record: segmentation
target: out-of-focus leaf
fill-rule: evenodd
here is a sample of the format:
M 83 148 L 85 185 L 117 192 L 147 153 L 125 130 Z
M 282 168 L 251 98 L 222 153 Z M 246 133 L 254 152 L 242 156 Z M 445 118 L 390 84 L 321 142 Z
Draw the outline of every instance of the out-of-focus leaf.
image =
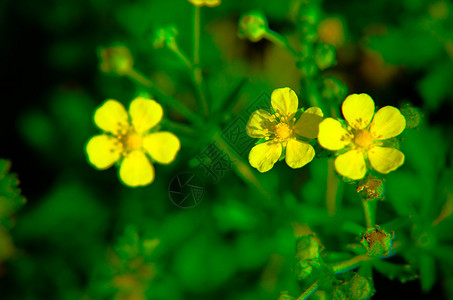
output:
M 56 142 L 57 135 L 56 134 L 56 129 L 53 124 L 48 115 L 42 112 L 35 110 L 37 111 L 31 111 L 23 114 L 19 121 L 19 127 L 20 133 L 27 143 L 34 148 L 43 151 L 50 151 L 54 146 Z
M 440 54 L 443 49 L 434 36 L 425 31 L 425 32 L 418 28 L 416 28 L 416 24 L 406 24 L 404 28 L 389 27 L 387 34 L 374 36 L 370 38 L 368 46 L 372 49 L 379 51 L 386 61 L 392 64 L 399 65 L 405 65 L 412 68 L 419 68 L 429 63 Z
M 446 99 L 451 93 L 451 89 L 450 80 L 453 76 L 453 64 L 449 61 L 447 62 L 443 62 L 434 67 L 429 70 L 427 75 L 418 83 L 418 87 L 419 91 L 425 102 L 426 107 L 430 110 L 434 110 L 438 109 L 442 101 Z
M 394 264 L 384 260 L 374 260 L 373 263 L 373 267 L 379 272 L 386 277 L 392 280 L 397 279 L 404 283 L 406 281 L 415 279 L 416 275 L 415 271 L 410 266 L 406 265 L 400 265 Z
M 436 279 L 436 270 L 435 261 L 433 257 L 427 254 L 424 253 L 420 255 L 420 277 L 422 289 L 425 293 L 426 292 L 430 291 Z
M 441 266 L 446 267 L 448 266 L 449 268 L 453 269 L 453 246 L 442 245 L 438 245 L 431 250 L 433 255 L 437 257 L 439 262 L 441 262 Z

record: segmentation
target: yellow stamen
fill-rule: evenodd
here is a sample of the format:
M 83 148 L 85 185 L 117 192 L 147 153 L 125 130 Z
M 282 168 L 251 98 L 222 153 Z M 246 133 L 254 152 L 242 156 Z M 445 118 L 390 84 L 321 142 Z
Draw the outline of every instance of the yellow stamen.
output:
M 292 129 L 285 123 L 278 123 L 274 128 L 274 133 L 277 139 L 282 140 L 286 140 L 291 137 L 292 133 Z
M 353 141 L 355 144 L 357 146 L 361 148 L 367 149 L 371 146 L 373 142 L 373 138 L 371 134 L 366 130 L 357 130 L 355 133 Z

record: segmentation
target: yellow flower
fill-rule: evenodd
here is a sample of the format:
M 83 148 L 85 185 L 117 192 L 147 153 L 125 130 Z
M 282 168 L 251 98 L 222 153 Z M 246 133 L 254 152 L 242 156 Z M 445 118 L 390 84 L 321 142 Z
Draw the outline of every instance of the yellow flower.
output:
M 219 0 L 189 0 L 189 2 L 196 6 L 204 6 L 213 7 L 217 6 L 221 4 L 221 1 Z
M 274 90 L 271 96 L 271 104 L 274 112 L 273 114 L 261 109 L 254 112 L 251 116 L 246 127 L 247 133 L 250 137 L 267 139 L 268 140 L 253 147 L 249 155 L 249 161 L 252 166 L 261 172 L 265 172 L 271 169 L 284 153 L 286 162 L 291 168 L 299 168 L 310 162 L 313 159 L 315 152 L 312 146 L 305 141 L 316 138 L 318 133 L 318 126 L 322 119 L 323 114 L 320 108 L 316 107 L 312 107 L 306 110 L 296 122 L 295 115 L 298 108 L 298 98 L 294 91 L 287 87 Z
M 102 170 L 111 167 L 114 163 L 119 162 L 119 177 L 124 184 L 132 187 L 148 185 L 153 181 L 155 176 L 153 166 L 147 156 L 153 161 L 163 164 L 169 164 L 174 160 L 180 148 L 180 140 L 171 132 L 149 132 L 162 120 L 163 110 L 160 104 L 153 100 L 137 97 L 131 102 L 127 113 L 122 104 L 115 100 L 106 100 L 94 113 L 94 123 L 105 133 L 91 137 L 86 146 L 86 151 L 89 162 L 98 169 Z
M 404 154 L 397 149 L 386 147 L 382 147 L 384 140 L 397 136 L 406 128 L 406 121 L 404 117 L 397 108 L 390 106 L 386 106 L 380 109 L 375 113 L 375 105 L 373 100 L 368 94 L 352 94 L 345 99 L 342 105 L 342 112 L 344 117 L 348 124 L 346 128 L 338 121 L 331 118 L 327 118 L 320 123 L 319 128 L 318 141 L 322 147 L 332 151 L 341 150 L 342 154 L 337 157 L 335 161 L 335 167 L 338 173 L 353 180 L 357 180 L 363 178 L 367 171 L 366 159 L 368 160 L 372 168 L 378 172 L 385 174 L 396 169 L 404 163 Z

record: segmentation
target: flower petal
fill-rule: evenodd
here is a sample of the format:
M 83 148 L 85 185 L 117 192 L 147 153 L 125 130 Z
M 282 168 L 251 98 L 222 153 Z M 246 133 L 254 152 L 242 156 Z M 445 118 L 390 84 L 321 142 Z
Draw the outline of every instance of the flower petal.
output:
M 270 170 L 280 157 L 282 152 L 282 148 L 281 143 L 270 142 L 266 142 L 257 145 L 252 148 L 249 154 L 249 161 L 252 167 L 258 169 L 258 171 L 263 172 Z
M 131 187 L 144 186 L 150 184 L 154 179 L 155 174 L 154 169 L 152 165 L 146 156 L 143 152 L 139 150 L 135 150 L 126 155 L 121 163 L 119 172 L 119 176 L 122 182 L 126 185 Z
M 121 153 L 122 149 L 115 138 L 107 135 L 98 135 L 91 138 L 88 142 L 86 146 L 86 152 L 88 160 L 93 166 L 99 169 L 106 169 L 112 166 L 115 162 L 119 160 Z
M 156 161 L 162 164 L 168 164 L 172 162 L 175 158 L 177 154 L 180 149 L 180 142 L 176 135 L 170 132 L 157 132 L 145 136 L 143 139 L 143 147 L 152 158 Z
M 364 177 L 366 173 L 366 167 L 364 158 L 362 152 L 358 150 L 351 150 L 337 157 L 335 161 L 335 168 L 339 174 L 340 174 L 351 179 L 356 180 L 360 179 Z
M 361 93 L 363 94 L 353 94 L 348 96 L 344 101 L 342 105 L 342 112 L 344 117 L 351 127 L 358 129 L 362 129 L 368 126 L 374 114 L 375 106 L 373 99 L 369 95 Z
M 381 173 L 386 174 L 396 169 L 404 163 L 405 156 L 402 152 L 398 150 L 393 148 L 379 147 L 374 147 L 368 151 L 368 158 L 372 167 L 378 172 Z
M 387 139 L 398 135 L 405 129 L 406 125 L 406 120 L 404 116 L 400 113 L 399 109 L 391 106 L 386 106 L 378 110 L 370 126 L 370 131 L 375 138 L 380 139 Z
M 135 129 L 136 133 L 142 133 L 147 131 L 158 124 L 161 120 L 163 115 L 163 110 L 161 105 L 154 100 L 148 99 L 141 97 L 136 97 L 131 103 L 129 107 L 129 113 L 131 117 L 131 122 Z
M 313 147 L 309 144 L 305 142 L 299 141 L 295 139 L 288 140 L 288 143 L 286 149 L 286 154 L 285 158 L 287 165 L 293 168 L 299 168 L 305 165 L 310 162 L 313 158 L 315 154 Z
M 270 132 L 273 122 L 270 122 L 271 114 L 264 110 L 260 109 L 252 113 L 246 127 L 247 134 L 251 137 L 256 138 L 262 138 L 268 136 L 270 136 Z
M 316 107 L 310 107 L 302 114 L 295 124 L 294 130 L 299 136 L 305 137 L 309 139 L 313 139 L 318 136 L 319 126 L 320 123 L 323 119 L 323 114 L 320 108 Z
M 350 140 L 348 131 L 344 129 L 340 122 L 334 119 L 330 118 L 325 118 L 319 125 L 318 141 L 321 146 L 329 150 L 338 150 L 343 148 L 349 144 Z
M 95 123 L 101 130 L 115 134 L 126 129 L 129 125 L 128 116 L 126 111 L 123 105 L 119 102 L 115 100 L 111 99 L 103 103 L 95 112 L 94 119 Z
M 274 90 L 271 96 L 271 104 L 274 110 L 281 115 L 286 116 L 290 115 L 296 112 L 298 108 L 298 100 L 297 96 L 293 90 L 288 87 L 283 88 L 279 88 Z

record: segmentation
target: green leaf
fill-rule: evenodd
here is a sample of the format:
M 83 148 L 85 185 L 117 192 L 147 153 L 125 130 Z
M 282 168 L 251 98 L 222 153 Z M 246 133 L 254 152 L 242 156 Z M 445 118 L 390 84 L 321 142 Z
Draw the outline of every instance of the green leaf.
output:
M 422 289 L 425 292 L 429 292 L 435 282 L 436 278 L 436 269 L 435 262 L 434 258 L 427 254 L 421 254 L 420 257 L 420 277 Z
M 434 110 L 438 109 L 442 101 L 446 99 L 451 92 L 451 87 L 450 82 L 453 75 L 453 65 L 449 62 L 442 62 L 436 66 L 432 67 L 428 73 L 418 84 L 418 89 L 424 100 L 427 108 L 430 110 Z
M 373 263 L 373 267 L 380 273 L 386 277 L 392 280 L 397 279 L 404 283 L 409 280 L 413 280 L 416 278 L 416 274 L 413 268 L 408 265 L 402 265 L 394 264 L 384 260 L 375 260 Z

